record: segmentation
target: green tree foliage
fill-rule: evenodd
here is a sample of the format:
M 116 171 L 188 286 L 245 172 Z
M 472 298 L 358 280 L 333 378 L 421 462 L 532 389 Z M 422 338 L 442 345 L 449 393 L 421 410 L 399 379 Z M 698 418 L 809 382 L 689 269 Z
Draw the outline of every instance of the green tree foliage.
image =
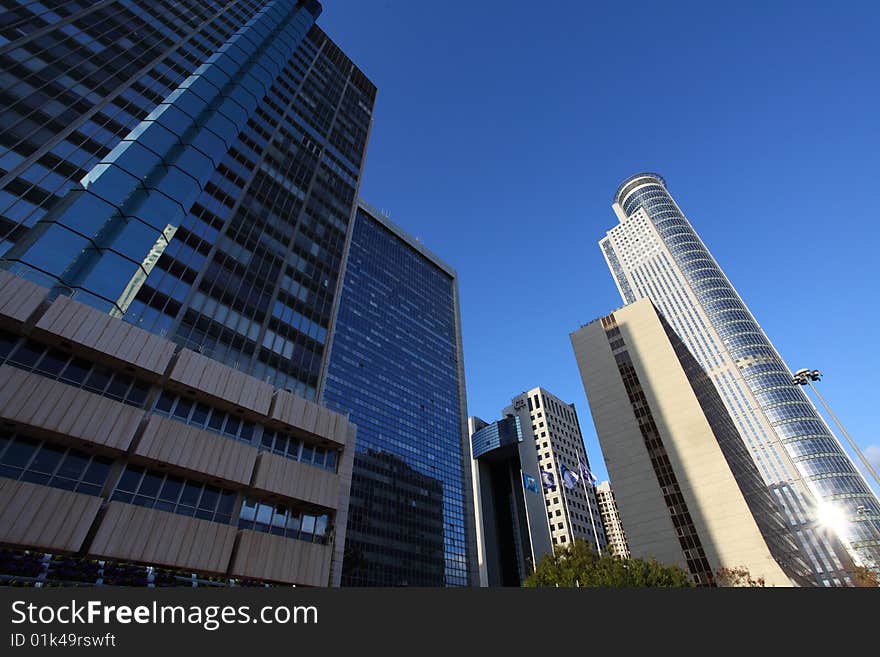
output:
M 535 572 L 525 580 L 524 585 L 528 587 L 572 587 L 576 586 L 589 587 L 691 587 L 692 582 L 688 573 L 677 567 L 665 566 L 654 560 L 630 559 L 622 559 L 606 553 L 599 557 L 586 542 L 576 540 L 574 544 L 556 549 L 553 555 L 545 555 L 538 564 Z

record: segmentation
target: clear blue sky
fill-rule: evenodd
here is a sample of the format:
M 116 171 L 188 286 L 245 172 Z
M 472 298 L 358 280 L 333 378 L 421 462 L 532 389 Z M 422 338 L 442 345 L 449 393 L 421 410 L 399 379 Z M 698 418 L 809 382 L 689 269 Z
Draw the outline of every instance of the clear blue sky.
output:
M 570 331 L 622 305 L 596 243 L 616 221 L 610 206 L 617 183 L 632 173 L 650 169 L 666 176 L 670 190 L 791 368 L 816 367 L 827 374 L 820 388 L 859 444 L 880 458 L 880 428 L 878 424 L 880 353 L 875 338 L 880 324 L 878 194 L 880 187 L 880 2 L 755 2 L 733 3 L 681 2 L 482 1 L 445 3 L 391 0 L 325 0 L 320 24 L 379 88 L 361 194 L 457 269 L 460 279 L 469 414 L 493 420 L 514 395 L 538 384 L 577 405 L 589 455 L 598 476 L 606 473 L 568 337 Z

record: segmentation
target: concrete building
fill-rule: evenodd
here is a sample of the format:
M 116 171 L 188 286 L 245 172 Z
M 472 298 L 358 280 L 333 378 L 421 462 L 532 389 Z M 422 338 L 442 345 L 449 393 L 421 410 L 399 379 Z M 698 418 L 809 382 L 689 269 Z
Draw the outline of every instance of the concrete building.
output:
M 574 404 L 566 403 L 543 388 L 537 387 L 514 397 L 511 405 L 503 410 L 503 416 L 514 415 L 519 417 L 523 433 L 534 445 L 542 478 L 547 516 L 551 526 L 552 545 L 566 546 L 577 540 L 584 540 L 600 553 L 606 549 L 606 541 L 595 496 L 594 483 L 582 470 L 589 472 L 589 464 Z M 567 477 L 573 487 L 566 486 L 564 475 L 565 470 L 574 474 Z
M 537 455 L 531 434 L 522 432 L 520 417 L 511 415 L 490 424 L 476 417 L 469 418 L 469 429 L 473 459 L 473 478 L 480 581 L 480 586 L 521 586 L 543 556 L 553 551 Z
M 321 399 L 330 409 L 349 414 L 358 429 L 343 580 L 345 586 L 464 586 L 477 584 L 473 496 L 457 276 L 455 270 L 379 211 L 360 200 L 352 228 L 338 314 L 333 325 L 331 352 Z M 376 466 L 381 454 L 386 460 L 380 468 Z M 393 462 L 394 474 L 385 471 Z
M 615 481 L 615 496 L 631 553 L 635 558 L 651 558 L 686 568 L 698 585 L 713 585 L 720 570 L 745 567 L 754 578 L 762 578 L 771 586 L 808 585 L 814 582 L 810 569 L 788 525 L 747 450 L 712 381 L 650 300 L 643 299 L 589 324 L 572 334 L 571 339 L 611 481 Z
M 52 581 L 62 584 L 144 584 L 166 585 L 275 583 L 314 586 L 338 585 L 340 581 L 356 430 L 346 417 L 65 296 L 50 300 L 48 289 L 0 271 L 0 546 L 0 578 L 6 582 Z
M 626 537 L 620 518 L 618 508 L 610 482 L 606 481 L 599 484 L 596 488 L 596 495 L 600 513 L 608 544 L 609 553 L 625 559 L 631 557 Z
M 623 181 L 614 197 L 613 210 L 620 221 L 599 244 L 625 304 L 646 298 L 653 302 L 712 380 L 763 478 L 775 496 L 812 567 L 816 580 L 825 585 L 845 584 L 853 562 L 866 565 L 880 564 L 880 503 L 800 386 L 793 385 L 791 372 L 668 191 L 664 178 L 654 173 L 639 173 Z

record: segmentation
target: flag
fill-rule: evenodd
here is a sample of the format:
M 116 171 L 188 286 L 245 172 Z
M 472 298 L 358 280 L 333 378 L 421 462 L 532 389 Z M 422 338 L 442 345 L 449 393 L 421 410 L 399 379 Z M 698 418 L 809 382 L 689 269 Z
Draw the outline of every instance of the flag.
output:
M 537 481 L 535 478 L 523 472 L 523 480 L 525 489 L 535 493 L 539 492 Z
M 579 467 L 581 474 L 585 477 L 594 485 L 597 483 L 597 479 L 592 473 L 584 460 L 578 454 L 578 461 Z
M 570 470 L 562 462 L 560 471 L 563 482 L 566 487 L 571 490 L 575 488 L 577 483 L 579 480 L 579 476 L 574 471 Z
M 541 471 L 541 477 L 544 489 L 550 489 L 555 488 L 556 484 L 554 474 L 548 471 Z

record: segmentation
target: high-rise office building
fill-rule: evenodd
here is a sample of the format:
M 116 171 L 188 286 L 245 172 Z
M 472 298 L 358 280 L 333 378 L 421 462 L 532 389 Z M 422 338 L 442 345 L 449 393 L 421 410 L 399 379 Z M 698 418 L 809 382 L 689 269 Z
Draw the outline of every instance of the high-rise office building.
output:
M 553 552 L 550 531 L 534 440 L 529 432 L 523 433 L 519 416 L 511 415 L 490 424 L 476 417 L 468 418 L 473 461 L 474 502 L 477 526 L 478 560 L 481 586 L 521 586 L 543 556 Z
M 550 523 L 553 546 L 567 546 L 578 540 L 587 541 L 597 552 L 604 552 L 607 543 L 602 525 L 587 456 L 574 404 L 566 403 L 543 388 L 537 387 L 514 397 L 510 406 L 503 410 L 503 416 L 514 415 L 519 417 L 523 431 L 534 444 L 542 477 L 547 516 Z
M 596 494 L 603 525 L 608 543 L 609 553 L 622 558 L 630 558 L 630 551 L 626 539 L 626 535 L 620 520 L 619 512 L 610 482 L 604 481 L 596 486 Z
M 18 584 L 241 585 L 251 582 L 323 586 L 340 582 L 355 432 L 347 418 L 62 295 L 50 302 L 47 288 L 0 271 L 0 545 L 0 575 Z
M 315 24 L 321 6 L 315 1 L 149 2 L 120 1 L 99 3 L 63 2 L 50 11 L 42 3 L 20 3 L 4 17 L 0 61 L 4 70 L 0 226 L 8 251 L 2 255 L 2 267 L 124 320 L 311 400 L 317 397 L 349 225 L 354 208 L 377 89 Z
M 455 271 L 377 210 L 360 201 L 352 232 L 322 400 L 329 408 L 349 414 L 358 429 L 343 577 L 343 585 L 398 586 L 459 586 L 477 584 L 476 541 L 457 282 Z
M 829 585 L 845 583 L 851 563 L 870 565 L 880 563 L 880 503 L 799 385 L 793 385 L 791 372 L 669 193 L 662 176 L 642 172 L 625 180 L 615 194 L 613 208 L 620 222 L 599 243 L 624 302 L 645 298 L 651 299 L 712 380 L 758 468 L 790 522 L 819 582 Z
M 715 585 L 720 571 L 744 568 L 756 579 L 761 578 L 773 586 L 808 585 L 816 582 L 788 524 L 755 466 L 712 381 L 649 299 L 642 299 L 584 327 L 570 336 L 609 474 L 615 485 L 615 496 L 632 555 L 686 567 L 698 585 Z
M 8 358 L 33 376 L 56 375 L 65 401 L 76 386 L 136 407 L 135 434 L 96 452 L 109 471 L 103 482 L 61 476 L 58 487 L 81 486 L 107 502 L 151 505 L 155 514 L 182 513 L 223 525 L 220 556 L 202 569 L 212 574 L 229 571 L 236 527 L 334 544 L 323 551 L 342 551 L 349 479 L 334 431 L 340 417 L 313 404 L 320 390 L 377 89 L 315 23 L 322 6 L 314 0 L 242 0 L 238 2 L 68 1 L 56 3 L 12 2 L 0 22 L 0 69 L 3 75 L 0 174 L 0 263 L 9 290 L 33 281 L 46 291 L 27 316 L 13 321 Z M 13 460 L 10 478 L 45 484 L 47 463 L 58 466 L 57 450 L 71 438 L 94 443 L 100 415 L 85 416 L 66 406 L 71 423 L 53 416 L 46 431 L 32 418 L 17 419 L 19 397 L 9 397 L 0 412 L 18 425 L 4 456 Z M 199 444 L 177 465 L 151 431 L 159 414 L 199 427 Z M 310 556 L 319 576 L 293 580 L 276 569 L 259 577 L 316 584 L 339 581 L 340 572 L 325 576 L 331 562 Z M 128 542 L 120 558 L 147 565 L 162 562 L 163 554 Z M 132 359 L 141 343 L 170 353 L 147 367 Z M 99 314 L 88 321 L 113 339 L 99 348 L 104 333 L 76 332 L 86 305 Z M 218 474 L 207 460 L 214 446 L 231 459 Z M 284 548 L 277 562 L 296 574 L 296 550 Z M 309 468 L 332 470 L 333 481 L 320 479 L 313 494 Z M 169 468 L 176 481 L 147 470 L 148 460 Z M 217 432 L 247 444 L 233 454 Z M 39 531 L 21 515 L 15 530 Z M 14 367 L 5 369 L 2 384 L 18 381 Z M 261 482 L 261 493 L 250 496 L 251 475 Z M 221 501 L 208 512 L 197 499 Z M 98 353 L 83 361 L 81 344 Z M 117 341 L 131 339 L 131 351 L 122 350 Z M 128 474 L 128 464 L 141 470 L 140 478 Z M 290 472 L 304 463 L 308 476 Z M 63 336 L 56 346 L 46 332 Z M 440 495 L 425 483 L 429 499 Z M 65 328 L 39 328 L 40 321 Z

